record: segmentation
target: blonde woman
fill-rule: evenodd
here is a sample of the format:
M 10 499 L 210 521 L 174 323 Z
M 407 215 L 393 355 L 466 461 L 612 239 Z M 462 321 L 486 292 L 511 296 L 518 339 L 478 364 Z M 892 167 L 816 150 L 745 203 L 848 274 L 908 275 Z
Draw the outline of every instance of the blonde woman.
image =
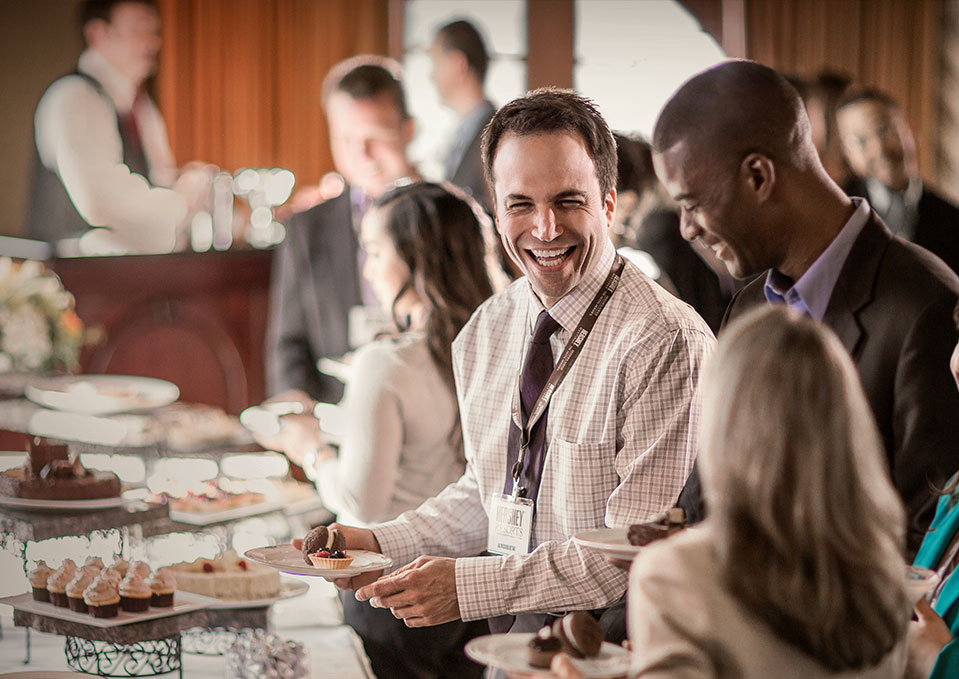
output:
M 709 514 L 704 524 L 643 550 L 632 567 L 629 597 L 629 627 L 636 675 L 643 677 L 817 678 L 839 676 L 875 679 L 901 677 L 905 661 L 904 639 L 911 608 L 905 586 L 903 559 L 904 513 L 884 466 L 878 434 L 853 365 L 839 341 L 826 328 L 781 307 L 764 307 L 734 323 L 724 333 L 704 379 L 700 464 Z

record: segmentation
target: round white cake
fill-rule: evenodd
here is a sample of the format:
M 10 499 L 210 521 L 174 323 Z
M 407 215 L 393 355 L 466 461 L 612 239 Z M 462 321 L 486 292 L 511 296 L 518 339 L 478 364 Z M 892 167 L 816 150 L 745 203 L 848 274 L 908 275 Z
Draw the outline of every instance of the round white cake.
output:
M 176 579 L 177 589 L 225 600 L 257 600 L 277 597 L 280 590 L 279 572 L 275 569 L 239 559 L 232 549 L 216 559 L 198 559 L 190 563 L 182 563 L 171 566 Z

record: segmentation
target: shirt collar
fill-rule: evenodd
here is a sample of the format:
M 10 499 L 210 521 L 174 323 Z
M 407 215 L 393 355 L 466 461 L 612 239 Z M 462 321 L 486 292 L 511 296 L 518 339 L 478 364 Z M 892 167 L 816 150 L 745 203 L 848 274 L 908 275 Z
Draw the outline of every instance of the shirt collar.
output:
M 868 176 L 864 181 L 870 204 L 880 213 L 886 212 L 891 205 L 894 195 L 899 195 L 907 209 L 916 207 L 921 197 L 923 188 L 921 179 L 914 177 L 910 179 L 906 189 L 896 194 L 878 179 Z
M 127 78 L 114 68 L 101 54 L 91 49 L 86 49 L 79 57 L 77 67 L 79 71 L 96 79 L 113 101 L 117 112 L 125 113 L 131 110 L 138 93 L 136 86 Z
M 576 327 L 612 268 L 616 253 L 612 243 L 607 236 L 601 245 L 603 249 L 597 261 L 587 276 L 574 288 L 549 309 L 550 316 L 559 323 L 563 330 L 570 333 Z M 529 302 L 527 315 L 528 327 L 531 334 L 539 313 L 545 308 L 527 282 L 529 297 Z
M 768 272 L 764 288 L 764 293 L 768 301 L 774 303 L 785 303 L 795 307 L 805 307 L 811 317 L 821 321 L 824 316 L 834 288 L 846 260 L 855 242 L 869 218 L 870 210 L 868 201 L 858 198 L 851 198 L 856 208 L 839 233 L 829 245 L 800 278 L 794 284 L 790 279 L 774 269 Z

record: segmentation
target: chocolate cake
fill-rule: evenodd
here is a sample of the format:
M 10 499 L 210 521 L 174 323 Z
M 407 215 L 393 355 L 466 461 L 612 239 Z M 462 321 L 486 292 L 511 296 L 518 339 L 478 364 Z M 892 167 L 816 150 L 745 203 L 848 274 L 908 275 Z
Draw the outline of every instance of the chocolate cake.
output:
M 0 495 L 27 499 L 60 500 L 100 499 L 119 496 L 121 488 L 119 479 L 114 473 L 86 469 L 75 456 L 71 458 L 65 445 L 53 444 L 39 437 L 34 437 L 28 444 L 29 458 L 25 466 L 0 473 Z
M 630 544 L 636 546 L 643 546 L 660 539 L 668 537 L 686 527 L 685 511 L 681 508 L 675 506 L 667 512 L 654 518 L 650 521 L 631 525 L 628 530 L 627 537 Z

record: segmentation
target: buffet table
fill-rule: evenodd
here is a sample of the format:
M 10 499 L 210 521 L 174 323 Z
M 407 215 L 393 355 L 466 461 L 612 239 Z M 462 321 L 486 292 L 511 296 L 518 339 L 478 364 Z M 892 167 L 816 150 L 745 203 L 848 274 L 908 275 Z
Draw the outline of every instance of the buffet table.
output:
M 310 592 L 304 596 L 275 603 L 272 608 L 272 632 L 285 639 L 290 639 L 304 644 L 310 660 L 311 676 L 316 678 L 334 676 L 340 679 L 374 679 L 360 641 L 352 629 L 342 623 L 342 617 L 333 587 L 324 581 L 310 578 Z M 64 637 L 13 626 L 12 608 L 0 604 L 0 624 L 3 634 L 0 650 L 0 672 L 61 671 L 69 669 L 64 651 Z M 224 679 L 224 658 L 220 656 L 203 656 L 184 652 L 182 656 L 182 676 L 192 679 Z M 179 671 L 166 676 L 177 676 Z M 29 662 L 23 663 L 29 654 Z

